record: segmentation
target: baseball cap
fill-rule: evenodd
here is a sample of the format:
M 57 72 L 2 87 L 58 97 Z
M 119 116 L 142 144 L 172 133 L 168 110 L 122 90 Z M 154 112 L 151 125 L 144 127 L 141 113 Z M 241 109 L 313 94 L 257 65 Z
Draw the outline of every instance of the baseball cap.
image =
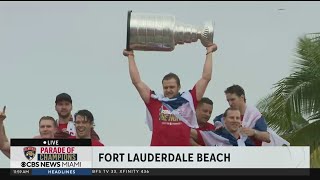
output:
M 57 105 L 58 102 L 65 101 L 70 102 L 72 105 L 72 99 L 70 95 L 66 93 L 62 93 L 58 95 L 57 94 L 55 102 Z

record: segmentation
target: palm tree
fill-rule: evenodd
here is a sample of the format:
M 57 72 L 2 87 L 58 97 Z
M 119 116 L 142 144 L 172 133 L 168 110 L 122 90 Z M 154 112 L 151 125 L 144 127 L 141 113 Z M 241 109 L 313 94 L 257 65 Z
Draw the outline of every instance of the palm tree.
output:
M 310 146 L 311 160 L 311 167 L 320 167 L 320 96 L 320 33 L 313 33 L 299 38 L 296 51 L 296 60 L 291 74 L 277 82 L 274 87 L 275 91 L 258 102 L 258 108 L 266 118 L 269 126 L 291 143 L 291 145 L 304 146 Z

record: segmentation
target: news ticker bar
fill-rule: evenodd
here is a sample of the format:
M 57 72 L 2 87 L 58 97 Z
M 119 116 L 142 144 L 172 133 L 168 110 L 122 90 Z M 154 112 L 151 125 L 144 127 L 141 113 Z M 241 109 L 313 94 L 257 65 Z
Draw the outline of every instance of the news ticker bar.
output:
M 260 169 L 256 168 L 244 169 L 238 169 L 230 168 L 232 169 L 222 168 L 211 168 L 207 169 L 203 168 L 146 168 L 143 169 L 139 168 L 136 169 L 132 168 L 100 168 L 96 169 L 84 168 L 64 169 L 52 168 L 44 168 L 42 169 L 1 169 L 0 173 L 10 173 L 11 176 L 49 176 L 156 176 L 182 175 L 213 176 L 229 176 L 250 175 L 254 176 L 258 175 L 260 176 L 264 175 L 265 176 L 288 175 L 301 176 L 320 175 L 320 169 L 296 169 L 292 168 L 288 169 L 287 168 L 271 169 Z
M 11 146 L 91 146 L 91 140 L 89 139 L 11 139 L 10 144 L 11 142 Z

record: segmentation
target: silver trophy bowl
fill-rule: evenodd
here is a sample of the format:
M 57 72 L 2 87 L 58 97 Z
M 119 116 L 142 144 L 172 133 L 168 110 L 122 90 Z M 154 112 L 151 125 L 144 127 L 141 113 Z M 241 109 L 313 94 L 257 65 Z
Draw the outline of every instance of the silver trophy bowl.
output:
M 155 14 L 145 13 L 136 13 L 128 10 L 127 23 L 127 40 L 126 49 L 129 50 L 157 51 L 173 51 L 177 44 L 191 43 L 200 40 L 203 46 L 207 47 L 213 44 L 213 35 L 214 37 L 213 25 L 211 21 L 205 22 L 203 26 L 199 27 L 179 22 L 177 22 L 174 16 L 168 15 Z

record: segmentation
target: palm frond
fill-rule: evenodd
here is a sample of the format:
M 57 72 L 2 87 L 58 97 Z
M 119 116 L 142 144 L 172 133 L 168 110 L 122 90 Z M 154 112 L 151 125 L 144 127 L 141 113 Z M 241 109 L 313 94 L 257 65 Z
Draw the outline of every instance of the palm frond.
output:
M 320 121 L 316 121 L 312 123 L 311 123 L 292 134 L 291 136 L 287 138 L 291 145 L 296 146 L 310 146 L 310 152 L 312 152 L 320 146 L 320 138 L 319 140 L 320 134 L 320 130 L 319 132 L 320 126 Z
M 320 32 L 316 32 L 318 33 L 310 33 L 306 34 L 306 37 L 314 41 L 319 41 L 320 39 Z
M 319 168 L 320 166 L 320 138 L 319 140 L 320 134 L 320 130 L 319 132 L 320 126 L 320 121 L 316 121 L 312 123 L 311 123 L 294 133 L 290 136 L 286 138 L 290 143 L 293 146 L 310 146 L 310 150 L 311 154 L 310 156 L 311 162 L 311 167 L 315 167 Z
M 308 121 L 320 120 L 320 111 L 316 113 L 311 115 L 311 116 L 308 117 Z
M 271 94 L 259 101 L 257 107 L 263 114 L 265 116 L 269 126 L 281 134 L 290 134 L 309 124 L 308 121 L 311 120 L 320 119 L 320 92 L 319 94 L 320 86 L 320 33 L 312 33 L 298 39 L 296 59 L 294 64 L 293 71 L 290 75 L 280 80 L 274 85 L 275 91 Z
M 320 147 L 319 147 L 312 152 L 311 153 L 310 157 L 311 163 L 310 167 L 313 168 L 320 168 Z
M 293 69 L 293 73 L 287 77 L 282 79 L 277 83 L 275 85 L 276 90 L 274 95 L 280 97 L 285 97 L 285 102 L 282 103 L 287 103 L 288 111 L 292 111 L 300 114 L 306 115 L 315 113 L 320 110 L 320 93 L 317 92 L 320 88 L 320 39 L 317 41 L 313 41 L 309 38 L 304 37 L 299 39 L 297 51 L 297 56 L 298 58 L 295 63 L 295 67 Z
M 258 102 L 257 107 L 263 115 L 268 123 L 269 127 L 276 131 L 279 134 L 286 134 L 294 132 L 299 129 L 307 125 L 309 123 L 299 114 L 290 112 L 286 106 L 284 99 L 284 97 L 278 96 L 273 95 L 275 94 L 271 94 L 269 95 Z

